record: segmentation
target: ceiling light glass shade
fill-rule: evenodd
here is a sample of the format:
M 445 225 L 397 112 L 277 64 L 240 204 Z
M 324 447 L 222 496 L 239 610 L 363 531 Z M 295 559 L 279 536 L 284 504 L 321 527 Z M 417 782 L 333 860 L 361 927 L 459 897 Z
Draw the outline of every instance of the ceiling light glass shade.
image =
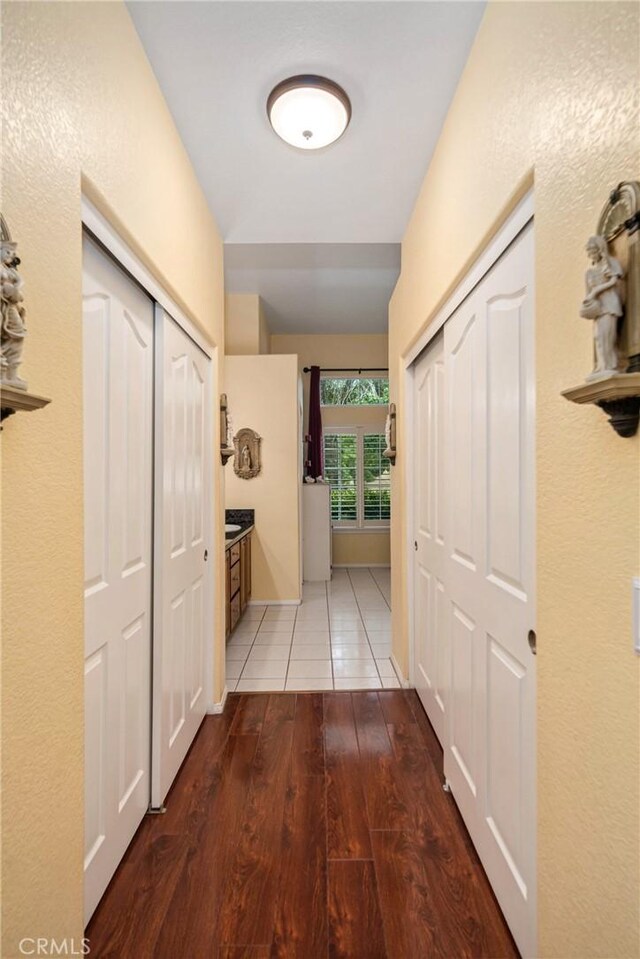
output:
M 344 132 L 351 118 L 351 104 L 345 91 L 335 83 L 327 79 L 311 75 L 302 75 L 283 81 L 274 88 L 267 101 L 267 112 L 274 131 L 284 140 L 291 145 L 304 150 L 312 150 L 324 147 L 336 141 Z

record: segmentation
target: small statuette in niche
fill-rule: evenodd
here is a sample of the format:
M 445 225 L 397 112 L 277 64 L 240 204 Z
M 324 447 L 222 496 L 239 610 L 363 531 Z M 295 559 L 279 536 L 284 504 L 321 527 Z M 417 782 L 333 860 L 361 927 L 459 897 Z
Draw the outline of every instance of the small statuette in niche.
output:
M 580 308 L 580 316 L 593 322 L 594 328 L 595 365 L 593 370 L 585 379 L 591 381 L 611 376 L 619 372 L 620 359 L 618 349 L 619 321 L 623 314 L 623 283 L 624 271 L 619 261 L 610 254 L 606 237 L 594 234 L 587 242 L 586 251 L 591 263 L 585 274 L 586 293 Z
M 234 447 L 234 471 L 240 478 L 247 479 L 255 478 L 261 471 L 261 437 L 253 430 L 249 428 L 241 428 L 233 439 Z

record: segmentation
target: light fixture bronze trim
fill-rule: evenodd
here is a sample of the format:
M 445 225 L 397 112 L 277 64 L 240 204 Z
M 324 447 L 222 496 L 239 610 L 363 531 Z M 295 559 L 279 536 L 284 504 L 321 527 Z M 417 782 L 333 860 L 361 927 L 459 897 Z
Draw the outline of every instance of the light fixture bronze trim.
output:
M 288 78 L 277 84 L 272 90 L 267 100 L 267 115 L 271 126 L 278 135 L 271 120 L 271 111 L 277 100 L 284 94 L 294 89 L 307 88 L 319 89 L 335 97 L 343 106 L 347 115 L 347 121 L 341 135 L 331 142 L 337 142 L 344 134 L 348 128 L 351 120 L 352 112 L 351 102 L 348 95 L 342 87 L 334 81 L 322 76 L 310 74 L 304 74 Z

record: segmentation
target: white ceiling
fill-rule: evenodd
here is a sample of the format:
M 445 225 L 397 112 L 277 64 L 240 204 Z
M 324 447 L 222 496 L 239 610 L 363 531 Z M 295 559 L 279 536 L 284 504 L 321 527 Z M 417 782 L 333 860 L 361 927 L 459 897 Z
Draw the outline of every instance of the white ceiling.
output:
M 225 241 L 227 289 L 232 292 L 258 292 L 265 298 L 273 331 L 326 332 L 378 332 L 386 327 L 386 307 L 399 269 L 399 254 L 388 249 L 401 238 L 484 9 L 484 3 L 418 0 L 338 0 L 218 0 L 151 3 L 132 0 L 127 4 Z M 283 143 L 271 130 L 264 105 L 270 91 L 282 78 L 301 73 L 318 73 L 343 85 L 352 102 L 352 121 L 343 138 L 323 151 L 299 151 Z M 320 267 L 314 260 L 322 243 L 332 245 Z M 293 244 L 309 245 L 297 266 Z M 386 247 L 379 257 L 372 249 L 377 243 Z M 348 253 L 343 244 L 361 247 Z M 270 255 L 264 246 L 279 245 Z

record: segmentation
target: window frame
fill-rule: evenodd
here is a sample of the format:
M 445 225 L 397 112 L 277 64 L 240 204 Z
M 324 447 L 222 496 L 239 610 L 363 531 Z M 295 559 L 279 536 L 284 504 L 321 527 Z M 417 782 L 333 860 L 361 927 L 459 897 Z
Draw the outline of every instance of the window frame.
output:
M 320 402 L 321 408 L 328 409 L 352 409 L 356 410 L 367 409 L 380 409 L 389 405 L 388 400 L 374 404 L 359 403 L 341 404 L 328 404 L 322 402 L 322 381 L 325 380 L 379 380 L 387 383 L 387 389 L 389 389 L 389 373 L 385 376 L 323 376 L 321 373 L 320 382 Z
M 325 453 L 324 437 L 330 435 L 347 435 L 356 437 L 356 520 L 337 520 L 331 519 L 332 528 L 338 531 L 353 532 L 373 531 L 375 530 L 386 531 L 390 529 L 390 519 L 365 520 L 364 491 L 364 437 L 368 435 L 380 436 L 384 437 L 384 429 L 376 428 L 372 426 L 328 426 L 323 429 L 323 457 Z

